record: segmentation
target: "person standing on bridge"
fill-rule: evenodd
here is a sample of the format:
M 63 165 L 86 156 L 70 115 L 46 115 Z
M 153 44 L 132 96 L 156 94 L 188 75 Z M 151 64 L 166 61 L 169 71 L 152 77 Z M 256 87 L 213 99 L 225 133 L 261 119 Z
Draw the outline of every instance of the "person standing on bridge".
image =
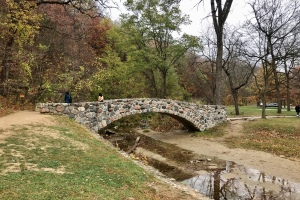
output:
M 104 98 L 102 94 L 103 93 L 99 93 L 98 100 L 99 102 L 103 102 Z
M 65 103 L 72 103 L 72 98 L 69 92 L 66 92 L 65 97 Z
M 297 118 L 298 116 L 299 118 L 300 108 L 299 104 L 298 103 L 295 108 Z

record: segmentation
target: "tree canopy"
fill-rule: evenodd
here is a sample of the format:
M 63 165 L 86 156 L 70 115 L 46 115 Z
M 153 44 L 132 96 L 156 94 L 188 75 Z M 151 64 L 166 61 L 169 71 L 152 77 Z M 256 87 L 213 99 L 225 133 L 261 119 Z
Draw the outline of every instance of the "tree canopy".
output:
M 297 102 L 298 94 L 296 87 L 299 70 L 299 4 L 296 0 L 275 1 L 261 1 L 253 0 L 249 3 L 252 9 L 252 18 L 242 26 L 234 28 L 227 26 L 226 22 L 233 0 L 211 0 L 211 25 L 204 28 L 198 37 L 186 34 L 181 35 L 181 26 L 191 23 L 189 17 L 180 10 L 180 1 L 160 0 L 127 0 L 124 5 L 127 11 L 121 15 L 118 21 L 113 21 L 104 15 L 116 6 L 115 2 L 108 0 L 92 0 L 88 1 L 72 0 L 63 1 L 59 0 L 6 0 L 0 2 L 0 27 L 1 31 L 0 44 L 1 58 L 0 75 L 0 96 L 17 104 L 21 93 L 25 94 L 27 104 L 42 101 L 61 102 L 66 91 L 70 92 L 74 101 L 96 101 L 100 91 L 106 99 L 115 98 L 154 97 L 196 101 L 208 104 L 236 104 L 238 114 L 238 106 L 246 102 L 280 102 L 285 105 Z M 195 5 L 205 0 L 195 0 Z

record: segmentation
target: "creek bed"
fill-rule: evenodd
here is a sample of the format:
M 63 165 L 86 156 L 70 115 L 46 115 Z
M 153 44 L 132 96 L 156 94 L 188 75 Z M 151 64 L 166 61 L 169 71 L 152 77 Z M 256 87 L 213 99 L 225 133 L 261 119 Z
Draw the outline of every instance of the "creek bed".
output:
M 131 129 L 118 130 L 113 134 L 107 135 L 104 130 L 100 133 L 103 137 L 111 142 L 115 146 L 126 152 L 136 143 L 136 138 L 141 137 L 137 147 L 133 153 L 135 157 L 138 157 L 150 166 L 152 166 L 168 177 L 191 187 L 203 194 L 213 199 L 230 199 L 234 200 L 243 199 L 255 199 L 270 200 L 272 199 L 283 200 L 287 199 L 294 200 L 300 199 L 300 183 L 295 183 L 276 177 L 266 174 L 255 169 L 251 169 L 233 162 L 221 160 L 217 158 L 210 158 L 204 155 L 194 154 L 193 152 L 180 148 L 175 145 L 163 142 L 152 138 L 138 132 L 132 127 Z M 147 129 L 145 132 L 151 131 Z

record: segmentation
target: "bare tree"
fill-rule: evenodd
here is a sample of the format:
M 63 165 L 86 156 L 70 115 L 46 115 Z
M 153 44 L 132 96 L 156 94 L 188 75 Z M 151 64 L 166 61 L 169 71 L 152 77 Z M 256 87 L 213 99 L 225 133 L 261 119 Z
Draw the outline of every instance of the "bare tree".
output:
M 298 75 L 300 71 L 297 67 L 299 65 L 300 49 L 300 40 L 299 36 L 300 34 L 299 30 L 295 30 L 293 34 L 286 40 L 285 40 L 283 45 L 279 52 L 280 58 L 281 58 L 280 63 L 281 68 L 283 68 L 285 79 L 283 83 L 286 89 L 286 101 L 287 111 L 291 110 L 290 106 L 292 102 L 291 97 L 291 80 L 293 80 Z
M 251 62 L 245 55 L 245 48 L 246 46 L 245 41 L 242 40 L 242 33 L 240 33 L 236 30 L 232 30 L 231 34 L 228 30 L 227 34 L 232 36 L 225 37 L 224 40 L 224 57 L 223 55 L 224 60 L 222 66 L 224 70 L 228 80 L 231 93 L 234 100 L 235 110 L 235 114 L 239 116 L 239 100 L 238 95 L 239 91 L 242 87 L 246 86 L 253 74 L 254 68 L 255 70 L 256 65 Z
M 254 66 L 258 66 L 259 68 L 255 74 L 253 74 L 256 85 L 258 98 L 261 99 L 263 104 L 262 109 L 262 118 L 266 118 L 265 108 L 266 106 L 266 97 L 268 93 L 268 86 L 270 78 L 272 74 L 272 70 L 270 70 L 270 66 L 267 61 L 268 56 L 267 55 L 267 40 L 265 36 L 259 32 L 256 32 L 255 30 L 248 21 L 243 28 L 244 28 L 245 32 L 244 34 L 245 40 L 247 40 L 245 48 L 246 50 L 244 53 L 246 59 Z
M 279 65 L 279 61 L 282 59 L 282 55 L 280 53 L 283 47 L 284 41 L 288 40 L 299 28 L 300 24 L 299 1 L 295 0 L 253 0 L 250 4 L 254 15 L 254 19 L 247 22 L 252 26 L 252 28 L 266 39 L 266 53 L 264 61 L 266 65 L 270 66 L 272 71 L 275 83 L 276 91 L 276 96 L 278 104 L 278 113 L 281 113 L 281 105 L 280 82 L 278 72 Z
M 223 55 L 222 68 L 226 74 L 222 73 L 221 84 L 222 82 L 222 91 L 226 90 L 225 86 L 229 85 L 229 89 L 234 100 L 235 107 L 235 111 L 236 115 L 239 115 L 239 109 L 238 105 L 239 101 L 238 94 L 240 90 L 248 83 L 251 78 L 256 65 L 251 61 L 253 60 L 247 58 L 245 54 L 247 43 L 243 40 L 242 33 L 237 30 L 229 30 L 229 28 L 226 28 L 226 33 L 224 33 L 224 50 Z M 199 59 L 198 66 L 198 71 L 200 71 L 207 83 L 210 83 L 206 90 L 210 88 L 213 93 L 215 92 L 216 86 L 217 81 L 215 76 L 211 76 L 211 74 L 215 74 L 216 67 L 217 45 L 217 38 L 213 36 L 208 27 L 206 32 L 202 35 L 201 39 L 203 42 L 204 48 L 200 56 L 204 59 Z M 210 67 L 210 75 L 208 75 L 207 70 L 208 67 Z
M 222 1 L 223 0 L 211 0 L 211 8 L 213 23 L 215 31 L 217 38 L 217 47 L 216 68 L 216 94 L 215 103 L 218 104 L 222 104 L 222 68 L 223 48 L 223 36 L 224 26 L 230 10 L 233 0 L 226 0 L 223 6 Z
M 215 103 L 217 101 L 215 100 L 216 94 L 216 85 L 217 79 L 215 75 L 216 73 L 216 64 L 217 50 L 216 46 L 217 46 L 216 42 L 216 38 L 213 33 L 212 27 L 206 29 L 206 31 L 202 33 L 201 39 L 204 47 L 200 55 L 200 56 L 205 59 L 201 60 L 198 60 L 197 65 L 198 69 L 201 73 L 203 78 L 201 78 L 205 80 L 207 86 L 205 90 L 210 89 L 210 93 L 212 93 L 212 97 L 210 101 L 211 103 Z
M 217 46 L 216 67 L 215 75 L 216 83 L 216 87 L 214 102 L 216 104 L 222 104 L 222 68 L 223 62 L 222 64 L 223 54 L 223 44 L 224 30 L 224 26 L 231 8 L 231 7 L 233 0 L 225 0 L 225 3 L 222 2 L 222 0 L 210 0 L 211 10 L 211 16 L 213 21 L 213 25 L 215 32 L 217 40 Z M 205 1 L 206 0 L 198 0 L 198 4 Z

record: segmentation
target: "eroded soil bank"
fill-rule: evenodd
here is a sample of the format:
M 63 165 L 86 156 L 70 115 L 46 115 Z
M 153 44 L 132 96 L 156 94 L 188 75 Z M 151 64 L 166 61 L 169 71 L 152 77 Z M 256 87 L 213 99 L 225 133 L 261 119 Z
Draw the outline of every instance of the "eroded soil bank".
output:
M 146 163 L 158 169 L 169 177 L 173 178 L 178 181 L 185 180 L 194 176 L 198 174 L 198 171 L 205 170 L 216 169 L 223 170 L 226 162 L 215 157 L 210 157 L 203 155 L 193 153 L 192 151 L 181 148 L 176 145 L 167 143 L 148 136 L 148 134 L 153 134 L 154 132 L 148 130 L 144 131 L 140 129 L 133 129 L 125 133 L 119 133 L 111 135 L 103 135 L 103 137 L 111 142 L 115 146 L 126 152 L 127 152 L 136 144 L 136 140 L 139 136 L 140 139 L 136 148 L 134 151 L 134 156 L 142 160 Z M 155 132 L 155 133 L 159 134 L 159 132 Z

